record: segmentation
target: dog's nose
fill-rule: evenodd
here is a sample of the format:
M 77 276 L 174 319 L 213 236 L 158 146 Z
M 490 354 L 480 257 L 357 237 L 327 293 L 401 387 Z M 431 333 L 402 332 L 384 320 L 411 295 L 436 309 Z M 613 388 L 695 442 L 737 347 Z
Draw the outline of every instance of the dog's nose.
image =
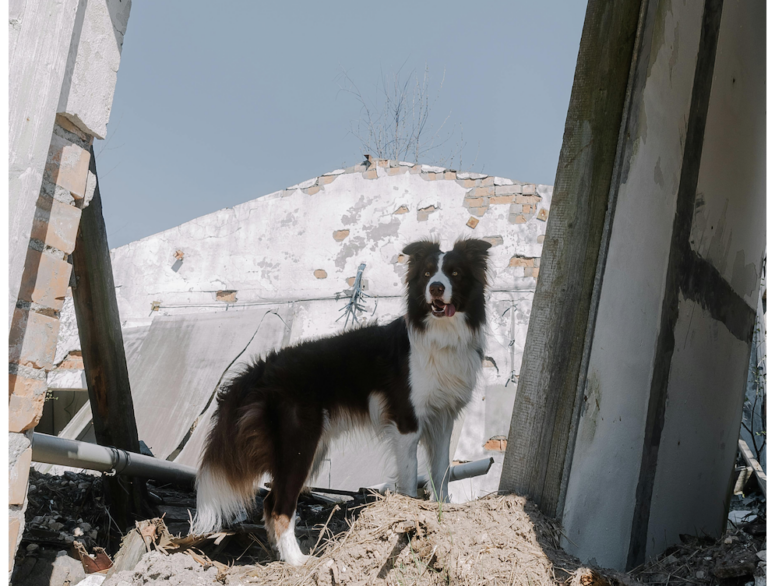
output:
M 429 285 L 429 291 L 433 298 L 439 298 L 443 296 L 445 290 L 445 286 L 440 282 L 434 282 Z

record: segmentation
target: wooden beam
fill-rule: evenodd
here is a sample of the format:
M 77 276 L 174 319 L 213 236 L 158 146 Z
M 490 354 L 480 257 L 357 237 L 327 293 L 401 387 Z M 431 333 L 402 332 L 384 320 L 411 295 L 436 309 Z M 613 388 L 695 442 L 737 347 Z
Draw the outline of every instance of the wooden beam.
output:
M 587 7 L 543 250 L 539 277 L 533 303 L 499 490 L 529 496 L 548 515 L 560 515 L 564 481 L 569 470 L 571 442 L 576 423 L 575 411 L 584 355 L 588 354 L 606 247 L 612 220 L 612 182 L 619 166 L 617 159 L 630 98 L 638 26 L 645 12 L 644 1 L 590 0 Z
M 766 494 L 766 476 L 760 464 L 754 456 L 747 444 L 744 440 L 739 439 L 738 444 L 740 453 L 747 464 L 755 473 L 761 490 L 762 490 L 764 497 Z
M 95 191 L 89 205 L 83 210 L 73 256 L 73 297 L 96 439 L 99 445 L 110 446 L 138 453 L 140 449 L 113 277 L 105 223 L 103 217 L 99 186 L 97 181 Z M 111 513 L 121 530 L 132 527 L 143 506 L 145 490 L 144 480 L 112 477 L 107 485 Z M 91 147 L 90 172 L 96 177 L 95 156 Z

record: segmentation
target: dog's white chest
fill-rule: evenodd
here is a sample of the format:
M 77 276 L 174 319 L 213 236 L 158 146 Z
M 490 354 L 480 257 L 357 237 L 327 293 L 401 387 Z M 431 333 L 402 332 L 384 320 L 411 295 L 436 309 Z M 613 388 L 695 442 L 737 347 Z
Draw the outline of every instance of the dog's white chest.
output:
M 438 328 L 428 328 L 426 332 L 408 332 L 411 343 L 410 366 L 411 400 L 418 417 L 424 418 L 435 412 L 446 411 L 455 416 L 469 401 L 479 373 L 482 367 L 483 340 L 481 334 L 470 332 L 462 320 L 453 320 L 450 324 L 446 318 L 442 318 Z

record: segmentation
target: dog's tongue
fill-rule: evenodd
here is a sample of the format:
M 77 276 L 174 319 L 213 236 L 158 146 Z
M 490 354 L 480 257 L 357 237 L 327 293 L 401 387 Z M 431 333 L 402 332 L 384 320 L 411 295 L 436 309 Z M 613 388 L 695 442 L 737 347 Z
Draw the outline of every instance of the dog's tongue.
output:
M 455 315 L 456 309 L 454 305 L 452 304 L 448 304 L 446 305 L 445 306 L 445 312 L 446 316 L 451 317 Z

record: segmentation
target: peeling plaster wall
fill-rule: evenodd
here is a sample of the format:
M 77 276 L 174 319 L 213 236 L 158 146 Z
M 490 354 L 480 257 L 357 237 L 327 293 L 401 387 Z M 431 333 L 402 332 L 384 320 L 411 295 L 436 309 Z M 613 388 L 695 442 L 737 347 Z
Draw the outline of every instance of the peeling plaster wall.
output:
M 473 404 L 466 410 L 464 427 L 459 421 L 454 441 L 456 459 L 471 460 L 492 455 L 500 463 L 504 454 L 483 449 L 490 436 L 506 434 L 513 402 L 551 196 L 551 187 L 470 173 L 460 173 L 438 167 L 374 160 L 345 170 L 341 169 L 243 204 L 210 214 L 111 251 L 119 310 L 125 328 L 148 323 L 154 316 L 246 309 L 261 305 L 272 306 L 287 322 L 289 343 L 340 331 L 344 322 L 337 321 L 360 263 L 365 263 L 364 285 L 371 298 L 366 301 L 369 311 L 362 319 L 386 322 L 402 314 L 406 258 L 400 253 L 407 243 L 420 238 L 439 238 L 445 251 L 457 237 L 487 238 L 491 243 L 491 284 L 486 367 Z M 371 463 L 340 444 L 331 456 L 333 465 L 319 476 L 337 487 L 354 488 L 380 481 L 388 462 Z M 459 499 L 497 490 L 499 464 L 483 482 L 463 481 L 452 486 Z M 64 320 L 57 361 L 75 348 L 76 324 Z

